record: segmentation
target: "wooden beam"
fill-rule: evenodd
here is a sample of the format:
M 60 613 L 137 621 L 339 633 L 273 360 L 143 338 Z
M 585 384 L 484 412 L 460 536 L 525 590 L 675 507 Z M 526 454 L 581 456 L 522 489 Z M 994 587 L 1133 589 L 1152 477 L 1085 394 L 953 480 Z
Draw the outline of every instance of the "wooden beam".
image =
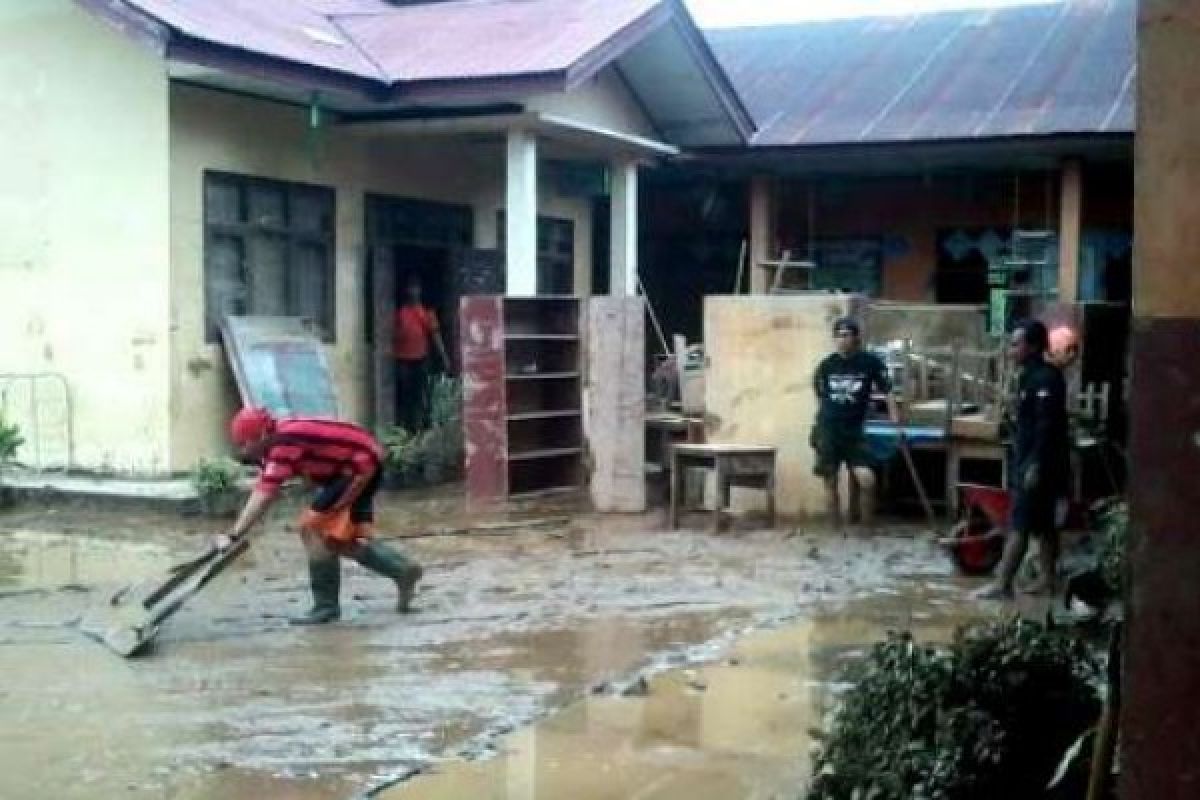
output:
M 766 294 L 769 286 L 767 271 L 758 266 L 771 258 L 774 234 L 774 185 L 768 176 L 758 175 L 751 178 L 749 195 L 750 237 L 750 294 Z
M 1059 265 L 1059 301 L 1069 303 L 1078 302 L 1079 281 L 1082 203 L 1082 165 L 1078 159 L 1067 159 L 1062 164 L 1060 184 Z

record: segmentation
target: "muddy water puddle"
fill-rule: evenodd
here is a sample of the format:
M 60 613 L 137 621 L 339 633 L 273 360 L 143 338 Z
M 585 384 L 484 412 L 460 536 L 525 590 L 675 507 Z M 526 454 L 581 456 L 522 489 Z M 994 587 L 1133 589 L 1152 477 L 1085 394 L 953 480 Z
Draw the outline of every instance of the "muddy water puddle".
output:
M 109 538 L 72 534 L 51 534 L 33 531 L 19 530 L 0 534 L 0 594 L 43 589 L 50 590 L 65 588 L 117 584 L 157 574 L 172 563 L 174 557 L 167 547 L 159 544 L 123 542 Z
M 922 640 L 946 641 L 964 617 L 930 610 L 925 602 L 936 589 L 905 596 L 886 594 L 863 598 L 841 612 L 746 635 L 713 664 L 668 670 L 588 698 L 496 744 L 497 755 L 491 759 L 450 762 L 377 795 L 388 800 L 557 800 L 767 800 L 799 797 L 811 765 L 811 729 L 818 727 L 838 693 L 848 686 L 838 681 L 846 668 L 891 627 L 910 627 Z
M 961 590 L 946 581 L 947 569 L 901 539 L 859 543 L 755 533 L 733 537 L 589 527 L 471 537 L 434 537 L 401 543 L 428 568 L 415 615 L 396 617 L 391 586 L 351 565 L 344 572 L 342 622 L 319 630 L 290 629 L 284 618 L 309 603 L 301 550 L 283 525 L 272 526 L 247 556 L 170 621 L 150 658 L 126 662 L 79 635 L 70 622 L 116 585 L 155 574 L 206 541 L 205 524 L 166 519 L 58 515 L 59 529 L 33 533 L 35 519 L 5 517 L 0 541 L 0 798 L 168 797 L 174 800 L 347 799 L 413 771 L 421 773 L 382 796 L 486 798 L 629 797 L 763 797 L 802 774 L 807 729 L 819 716 L 838 667 L 889 626 L 940 631 L 961 604 Z M 816 610 L 818 604 L 849 611 L 819 614 L 807 627 L 763 629 Z M 597 775 L 617 792 L 591 795 L 571 782 Z M 644 697 L 621 695 L 642 674 L 651 682 Z

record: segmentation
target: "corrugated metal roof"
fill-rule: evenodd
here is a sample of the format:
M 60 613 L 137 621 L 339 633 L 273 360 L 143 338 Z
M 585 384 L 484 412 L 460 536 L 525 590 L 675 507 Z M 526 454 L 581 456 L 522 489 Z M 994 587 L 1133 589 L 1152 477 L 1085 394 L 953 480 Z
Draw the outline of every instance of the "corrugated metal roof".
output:
M 229 75 L 283 85 L 287 90 L 328 88 L 344 96 L 365 97 L 372 104 L 502 101 L 536 93 L 568 91 L 618 61 L 628 85 L 641 87 L 650 118 L 686 146 L 743 144 L 753 131 L 749 115 L 680 0 L 453 0 L 395 5 L 378 0 L 75 0 L 178 61 L 212 70 L 218 77 L 190 77 L 222 86 Z M 663 80 L 671 84 L 668 99 L 653 98 Z
M 129 5 L 174 30 L 198 40 L 300 64 L 314 66 L 388 84 L 418 81 L 491 79 L 566 71 L 652 12 L 667 6 L 667 0 L 474 0 L 396 6 L 377 0 L 124 0 Z
M 371 80 L 382 80 L 386 77 L 364 52 L 341 31 L 333 18 L 316 9 L 316 2 L 289 0 L 126 0 L 127 4 L 184 35 L 198 40 Z
M 1134 126 L 1134 87 L 1136 0 L 1070 0 L 1061 3 L 988 10 L 929 13 L 898 17 L 821 21 L 794 25 L 706 31 L 714 51 L 759 125 L 754 146 L 776 146 L 936 140 L 1052 134 L 1133 132 Z
M 663 5 L 660 0 L 524 0 L 474 0 L 470 2 L 436 3 L 393 8 L 388 14 L 336 17 L 337 21 L 393 82 L 470 79 L 546 73 L 567 70 L 618 34 Z

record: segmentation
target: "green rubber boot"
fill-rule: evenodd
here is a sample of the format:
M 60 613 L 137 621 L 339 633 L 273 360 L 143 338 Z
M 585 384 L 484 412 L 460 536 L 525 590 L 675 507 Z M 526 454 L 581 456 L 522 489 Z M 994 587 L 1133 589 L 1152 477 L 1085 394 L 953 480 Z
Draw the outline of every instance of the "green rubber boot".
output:
M 376 540 L 367 540 L 352 557 L 364 567 L 378 574 L 391 579 L 396 583 L 398 593 L 397 612 L 408 613 L 411 609 L 411 602 L 417 584 L 423 574 L 423 570 L 417 563 L 400 552 L 391 548 Z
M 309 561 L 309 568 L 311 588 L 314 603 L 312 608 L 305 614 L 288 620 L 294 625 L 317 625 L 330 623 L 340 618 L 339 596 L 340 592 L 340 564 L 336 555 L 330 558 Z

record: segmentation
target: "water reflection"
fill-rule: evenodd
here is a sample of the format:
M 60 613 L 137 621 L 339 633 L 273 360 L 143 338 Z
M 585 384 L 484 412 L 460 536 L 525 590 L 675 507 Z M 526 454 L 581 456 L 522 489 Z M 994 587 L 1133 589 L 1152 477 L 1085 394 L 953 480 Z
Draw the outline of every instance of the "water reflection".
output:
M 709 667 L 669 671 L 651 679 L 646 696 L 594 696 L 506 740 L 499 756 L 487 761 L 457 762 L 380 795 L 389 800 L 448 800 L 468 797 L 483 800 L 628 800 L 759 800 L 797 796 L 809 769 L 810 729 L 819 724 L 838 686 L 833 681 L 842 665 L 904 616 L 924 639 L 945 640 L 961 619 L 949 617 L 914 620 L 902 611 L 907 604 L 893 601 L 862 604 L 856 609 L 745 637 L 727 658 Z

